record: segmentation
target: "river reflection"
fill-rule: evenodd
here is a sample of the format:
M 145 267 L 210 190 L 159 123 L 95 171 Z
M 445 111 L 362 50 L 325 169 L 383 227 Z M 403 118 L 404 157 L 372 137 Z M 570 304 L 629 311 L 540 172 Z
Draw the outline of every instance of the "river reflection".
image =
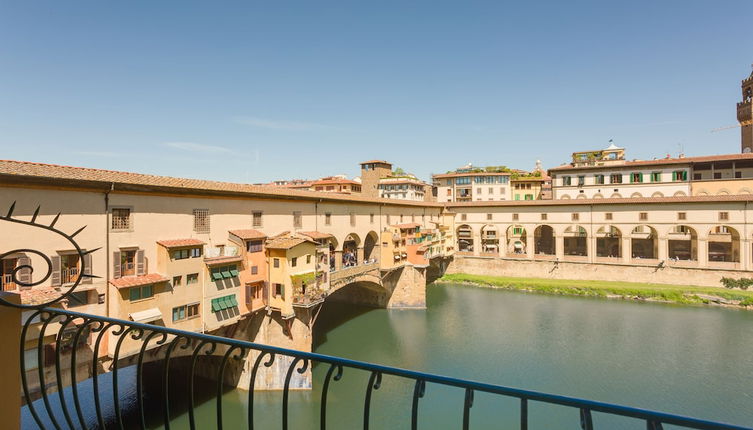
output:
M 539 295 L 455 285 L 429 285 L 427 311 L 368 309 L 327 302 L 317 322 L 315 337 L 316 352 L 510 386 L 652 409 L 744 425 L 753 424 L 753 386 L 749 383 L 753 367 L 753 312 L 729 309 Z M 362 428 L 363 401 L 369 374 L 346 368 L 341 381 L 331 383 L 328 405 L 328 429 Z M 408 429 L 413 383 L 385 377 L 382 387 L 373 394 L 371 428 Z M 463 391 L 429 385 L 420 406 L 420 429 L 458 429 L 462 419 Z M 471 414 L 472 428 L 515 428 L 518 422 L 518 402 L 494 396 L 477 395 Z M 291 392 L 291 429 L 319 429 L 320 388 L 327 366 L 314 367 L 314 391 Z M 530 429 L 578 428 L 578 411 L 532 403 L 530 407 Z M 255 398 L 257 428 L 281 428 L 281 392 L 258 392 Z M 233 390 L 224 396 L 225 428 L 245 428 L 247 392 Z M 645 423 L 594 415 L 596 428 L 623 429 L 645 429 Z M 214 400 L 197 406 L 198 428 L 214 428 L 216 420 Z M 187 417 L 182 415 L 175 418 L 175 428 L 187 428 Z

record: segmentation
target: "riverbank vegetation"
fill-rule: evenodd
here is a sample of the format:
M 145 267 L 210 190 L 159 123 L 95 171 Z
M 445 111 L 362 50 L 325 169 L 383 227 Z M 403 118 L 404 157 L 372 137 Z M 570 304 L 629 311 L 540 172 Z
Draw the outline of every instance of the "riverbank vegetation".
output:
M 462 274 L 446 274 L 436 282 L 465 283 L 496 288 L 550 294 L 627 299 L 686 304 L 715 304 L 731 306 L 753 307 L 753 291 L 686 285 L 650 284 L 613 281 L 602 281 L 504 277 Z

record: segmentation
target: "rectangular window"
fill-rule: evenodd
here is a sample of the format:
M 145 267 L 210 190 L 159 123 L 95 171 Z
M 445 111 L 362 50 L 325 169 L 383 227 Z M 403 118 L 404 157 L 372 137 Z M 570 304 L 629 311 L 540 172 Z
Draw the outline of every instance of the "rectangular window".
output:
M 194 231 L 198 233 L 208 233 L 210 230 L 210 224 L 209 209 L 193 209 L 194 223 Z
M 582 186 L 585 185 L 585 177 L 584 175 L 580 175 L 579 177 L 578 175 L 578 186 Z
M 622 183 L 622 175 L 620 174 L 611 174 L 610 177 L 610 183 L 614 184 L 618 184 Z
M 273 261 L 273 267 L 275 268 L 279 268 L 280 266 L 280 262 L 279 258 L 274 258 Z
M 370 222 L 370 224 L 373 224 L 375 219 L 375 216 L 372 212 L 369 216 Z
M 494 193 L 494 189 L 493 187 L 489 187 L 488 190 L 488 194 L 492 194 Z
M 722 179 L 722 173 L 720 172 L 715 172 L 713 175 L 713 179 Z
M 643 181 L 643 174 L 641 173 L 631 173 L 630 177 L 631 179 L 631 183 L 642 183 Z
M 113 230 L 127 230 L 131 228 L 130 220 L 131 210 L 128 208 L 113 208 L 112 211 L 112 224 L 111 226 Z
M 247 242 L 247 250 L 249 253 L 253 253 L 260 252 L 263 250 L 263 241 L 259 240 L 253 240 Z
M 522 235 L 523 231 L 523 228 L 521 227 L 513 227 L 513 235 Z
M 186 305 L 182 306 L 174 307 L 172 310 L 173 317 L 172 318 L 173 322 L 174 322 L 186 319 Z
M 651 175 L 651 182 L 661 182 L 661 172 L 652 172 Z
M 678 212 L 677 215 L 677 219 L 680 220 L 686 220 L 686 212 Z
M 571 220 L 574 221 L 578 221 L 579 219 L 579 214 L 577 213 L 572 213 L 571 216 Z
M 693 178 L 695 180 L 702 180 L 702 174 L 700 173 L 694 173 Z
M 325 213 L 325 224 L 326 226 L 330 226 L 331 224 L 331 213 Z
M 595 175 L 595 183 L 598 184 L 604 184 L 605 182 L 605 176 L 602 174 L 599 174 Z
M 355 227 L 356 225 L 356 214 L 354 213 L 350 213 L 350 225 L 351 227 Z
M 202 256 L 202 248 L 191 248 L 191 257 L 194 258 L 198 258 Z
M 727 212 L 719 212 L 719 220 L 721 221 L 725 221 L 729 220 L 729 213 Z
M 301 212 L 299 211 L 294 211 L 293 214 L 293 220 L 294 228 L 301 228 L 302 226 L 302 219 Z
M 462 221 L 466 221 L 467 219 L 467 214 L 461 214 L 461 219 Z
M 492 214 L 490 213 L 486 215 L 486 219 L 488 220 L 492 220 Z
M 518 221 L 519 219 L 519 214 L 517 213 L 513 213 L 512 216 L 512 220 L 514 221 Z
M 613 214 L 611 213 L 605 213 L 605 220 L 612 220 L 613 218 Z
M 640 212 L 639 215 L 639 219 L 640 221 L 644 221 L 648 220 L 648 213 L 646 212 Z
M 687 181 L 687 171 L 682 170 L 680 171 L 673 171 L 672 175 L 673 181 Z
M 199 303 L 195 303 L 193 304 L 187 305 L 187 318 L 191 318 L 198 317 L 199 315 Z
M 173 251 L 172 258 L 175 260 L 185 259 L 189 258 L 189 254 L 190 250 L 188 249 L 180 249 L 182 250 L 177 250 Z
M 257 275 L 258 273 L 258 266 L 254 265 L 255 266 L 251 266 L 251 274 L 253 275 Z
M 527 200 L 533 200 L 533 197 L 535 197 L 531 194 L 526 194 L 524 199 Z
M 296 267 L 297 265 L 297 257 L 293 257 L 291 260 L 291 267 Z
M 570 186 L 572 182 L 572 178 L 569 176 L 564 176 L 563 179 L 563 186 Z
M 173 279 L 173 283 L 172 283 L 174 287 L 176 286 L 180 286 L 182 283 L 182 276 L 174 276 Z
M 197 284 L 198 282 L 198 273 L 193 273 L 191 274 L 187 274 L 186 277 L 186 285 Z
M 148 286 L 134 287 L 130 288 L 129 293 L 129 297 L 131 301 L 145 299 L 149 298 L 153 296 L 153 292 L 152 285 L 146 285 Z
M 284 286 L 283 284 L 275 283 L 274 285 L 273 283 L 275 297 L 276 296 L 280 297 L 284 295 Z
M 482 193 L 482 189 L 481 188 L 477 188 L 477 194 L 481 194 Z
M 541 216 L 541 220 L 546 220 L 548 219 L 548 215 L 546 213 L 542 213 Z
M 311 256 L 312 255 L 308 254 L 306 256 L 306 264 L 310 264 L 311 262 Z
M 742 172 L 738 171 L 737 170 L 734 174 L 734 177 L 737 178 L 742 178 Z
M 253 227 L 262 227 L 262 217 L 263 213 L 260 211 L 254 211 L 252 214 L 253 218 L 253 222 L 252 223 Z

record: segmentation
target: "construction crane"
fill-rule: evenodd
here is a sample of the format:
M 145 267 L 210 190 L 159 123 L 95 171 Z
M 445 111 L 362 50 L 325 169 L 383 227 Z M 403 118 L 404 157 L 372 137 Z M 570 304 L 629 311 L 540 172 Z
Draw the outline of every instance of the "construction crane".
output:
M 711 133 L 713 133 L 729 129 L 741 127 L 744 124 L 737 124 L 735 125 L 731 125 L 713 129 L 712 128 Z

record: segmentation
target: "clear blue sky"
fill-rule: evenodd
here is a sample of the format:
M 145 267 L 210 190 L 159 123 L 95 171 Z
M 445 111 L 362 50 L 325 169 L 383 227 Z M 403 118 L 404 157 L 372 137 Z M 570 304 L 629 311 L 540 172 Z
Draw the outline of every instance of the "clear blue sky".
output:
M 735 124 L 735 104 L 740 98 L 740 80 L 752 71 L 752 0 L 699 1 L 686 0 L 506 2 L 383 1 L 226 2 L 157 1 L 20 1 L 0 3 L 0 158 L 245 182 L 343 173 L 356 176 L 360 160 L 384 158 L 424 178 L 469 162 L 531 169 L 538 158 L 549 168 L 567 161 L 571 151 L 604 148 L 610 139 L 627 148 L 630 159 L 677 154 L 680 143 L 687 155 L 739 152 L 739 128 L 710 134 L 710 129 Z

